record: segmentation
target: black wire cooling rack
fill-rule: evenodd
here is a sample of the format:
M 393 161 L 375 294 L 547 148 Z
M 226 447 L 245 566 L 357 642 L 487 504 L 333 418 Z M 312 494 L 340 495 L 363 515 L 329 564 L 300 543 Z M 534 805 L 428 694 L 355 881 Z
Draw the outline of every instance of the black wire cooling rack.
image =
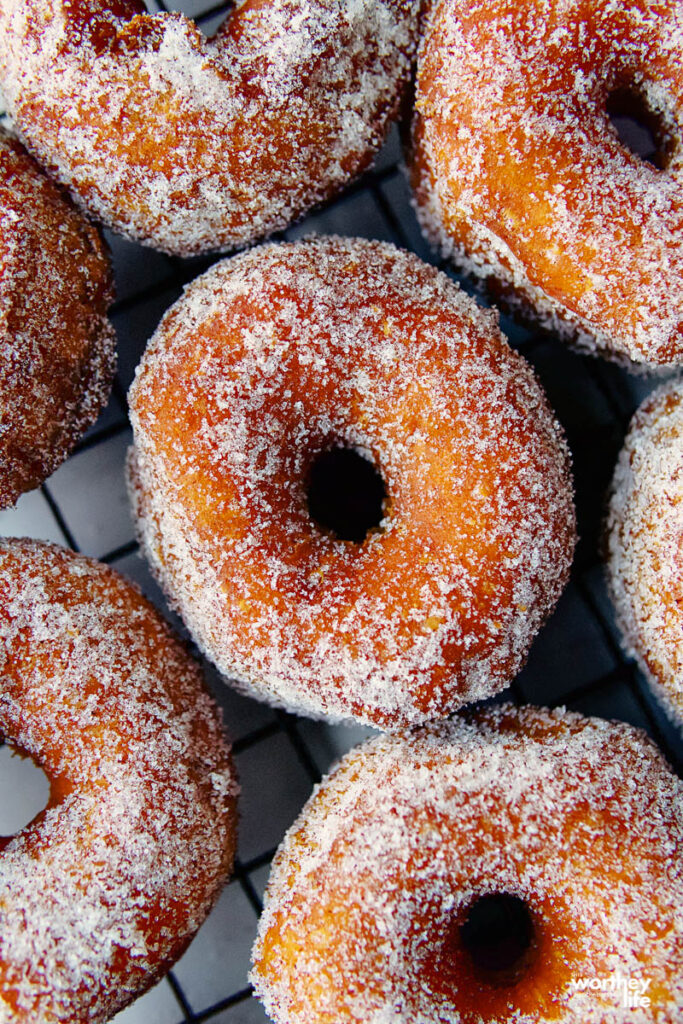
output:
M 679 736 L 654 700 L 635 663 L 624 655 L 603 579 L 599 548 L 605 494 L 631 414 L 658 380 L 630 374 L 603 361 L 576 355 L 551 336 L 523 328 L 502 316 L 502 326 L 513 344 L 533 365 L 566 432 L 573 455 L 580 539 L 571 580 L 553 616 L 535 641 L 528 664 L 500 699 L 569 707 L 580 712 L 624 720 L 647 730 L 679 772 L 683 769 L 683 752 Z M 273 851 L 318 780 L 336 758 L 372 731 L 361 727 L 335 727 L 296 718 L 238 696 L 222 685 L 209 665 L 206 675 L 222 706 L 243 787 L 237 867 L 218 904 L 181 960 L 163 981 L 115 1019 L 118 1024 L 176 1024 L 209 1021 L 213 1024 L 255 1024 L 268 1020 L 247 984 L 249 957 Z M 182 632 L 138 553 L 125 490 L 124 457 L 131 438 L 126 409 L 126 393 L 146 344 L 165 310 L 179 296 L 184 285 L 212 264 L 211 257 L 186 260 L 163 256 L 110 235 L 118 296 L 111 315 L 119 337 L 119 370 L 110 404 L 68 461 L 40 489 L 23 497 L 15 509 L 0 514 L 0 535 L 34 536 L 61 543 L 112 565 L 136 581 Z M 402 167 L 398 131 L 394 129 L 373 170 L 348 190 L 342 198 L 280 236 L 290 240 L 311 232 L 356 235 L 390 241 L 438 264 L 419 233 Z M 208 35 L 214 31 L 232 4 L 209 5 L 203 0 L 187 0 L 171 6 L 193 16 Z M 167 6 L 154 0 L 149 8 L 162 11 Z M 21 786 L 12 798 L 21 805 Z

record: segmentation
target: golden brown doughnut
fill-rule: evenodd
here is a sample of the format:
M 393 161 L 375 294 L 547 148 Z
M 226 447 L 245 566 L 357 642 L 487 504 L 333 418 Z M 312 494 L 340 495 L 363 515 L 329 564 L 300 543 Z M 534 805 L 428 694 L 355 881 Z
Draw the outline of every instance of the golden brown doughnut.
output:
M 202 685 L 200 670 L 158 614 L 133 585 L 107 567 L 52 545 L 28 541 L 0 541 L 0 729 L 9 741 L 41 764 L 51 783 L 49 806 L 28 826 L 0 845 L 0 1021 L 7 1024 L 101 1024 L 149 987 L 180 956 L 213 905 L 232 864 L 235 842 L 235 776 L 217 710 Z
M 504 706 L 400 735 L 378 737 L 350 752 L 316 791 L 282 842 L 274 863 L 253 956 L 252 982 L 276 1024 L 471 1024 L 674 1024 L 683 1005 L 683 950 L 680 910 L 683 902 L 683 786 L 645 734 L 624 724 L 584 718 L 568 711 Z M 510 925 L 500 913 L 487 924 L 493 905 L 504 906 Z
M 466 271 L 488 282 L 493 291 L 580 347 L 620 360 L 656 365 L 681 364 L 683 356 L 683 4 L 677 0 L 434 0 L 419 56 L 413 173 L 420 219 L 429 239 Z M 662 133 L 663 167 L 658 168 L 634 155 L 620 141 L 607 108 L 626 92 L 639 95 Z
M 257 698 L 304 714 L 349 717 L 390 728 L 447 715 L 460 705 L 502 690 L 522 665 L 533 637 L 555 603 L 567 578 L 574 544 L 574 515 L 567 449 L 530 367 L 506 345 L 493 315 L 480 309 L 447 278 L 408 253 L 378 242 L 328 237 L 290 245 L 268 245 L 219 264 L 192 284 L 163 320 L 142 361 L 129 397 L 133 427 L 132 492 L 142 547 L 158 578 L 204 652 L 241 690 Z M 309 508 L 312 479 L 322 460 L 340 449 L 375 467 L 387 490 L 374 527 L 353 541 L 315 523 Z
M 110 263 L 99 232 L 90 225 L 15 141 L 0 130 L 0 509 L 14 504 L 22 493 L 39 485 L 64 459 L 107 401 L 114 370 L 114 332 L 105 315 L 113 294 Z
M 419 0 L 246 0 L 235 5 L 214 38 L 207 41 L 193 22 L 176 13 L 147 14 L 140 0 L 0 0 L 0 81 L 10 112 L 35 153 L 93 215 L 134 239 L 180 255 L 239 246 L 283 228 L 314 205 L 335 194 L 369 165 L 396 111 L 416 47 Z
M 643 403 L 632 422 L 615 470 L 607 522 L 607 565 L 608 581 L 627 649 L 635 657 L 670 715 L 683 727 L 683 381 L 679 377 L 662 386 Z

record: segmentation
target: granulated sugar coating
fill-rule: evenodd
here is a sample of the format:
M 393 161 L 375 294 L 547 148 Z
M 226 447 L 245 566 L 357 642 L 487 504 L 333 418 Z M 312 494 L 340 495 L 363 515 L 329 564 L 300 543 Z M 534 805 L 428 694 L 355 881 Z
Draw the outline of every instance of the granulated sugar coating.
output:
M 683 727 L 683 381 L 679 378 L 661 387 L 645 401 L 634 417 L 616 468 L 607 522 L 608 581 L 627 649 L 637 658 L 654 689 L 673 718 Z
M 629 726 L 556 710 L 502 705 L 473 716 L 393 736 L 381 736 L 351 751 L 314 793 L 285 838 L 275 858 L 254 953 L 251 981 L 276 1024 L 532 1024 L 549 1020 L 561 1024 L 675 1024 L 683 1004 L 683 786 L 645 735 Z M 461 929 L 477 900 L 490 894 L 507 894 L 524 903 L 531 920 L 530 942 L 524 956 L 506 972 L 478 960 Z M 651 1004 L 626 1007 L 624 989 L 632 980 Z
M 146 989 L 179 957 L 211 908 L 232 863 L 235 841 L 235 777 L 217 710 L 202 685 L 199 669 L 140 591 L 109 568 L 56 547 L 33 541 L 0 541 L 0 730 L 17 748 L 31 755 L 51 779 L 51 796 L 47 809 L 12 839 L 0 839 L 0 1023 L 9 1024 L 101 1024 Z
M 39 485 L 65 458 L 107 401 L 114 370 L 114 332 L 105 315 L 112 296 L 111 270 L 102 240 L 94 227 L 88 223 L 16 142 L 0 130 L 0 509 L 14 504 L 22 493 Z
M 668 365 L 683 363 L 683 3 L 672 0 L 435 0 L 419 58 L 413 170 L 419 216 L 427 236 L 466 271 L 488 282 L 493 293 L 539 318 L 541 323 L 585 349 L 628 363 Z M 656 125 L 662 169 L 639 158 L 622 145 L 607 110 L 627 94 L 636 94 Z
M 332 196 L 369 165 L 396 110 L 417 47 L 418 0 L 241 0 L 211 41 L 204 38 L 194 24 L 179 14 L 147 14 L 139 0 L 0 0 L 0 81 L 9 110 L 36 155 L 94 216 L 134 239 L 180 255 L 239 246 L 283 228 L 315 204 Z
M 438 717 L 505 687 L 521 666 L 535 632 L 553 607 L 567 578 L 574 544 L 574 514 L 566 445 L 529 366 L 505 344 L 493 314 L 481 310 L 444 275 L 388 244 L 322 237 L 294 245 L 266 246 L 217 265 L 195 282 L 164 318 L 142 361 L 129 397 L 135 444 L 131 460 L 132 493 L 142 547 L 167 595 L 208 657 L 245 693 L 303 714 L 353 718 L 389 729 Z M 363 454 L 382 475 L 386 492 L 381 523 L 359 544 L 314 525 L 307 507 L 307 485 L 317 456 L 339 446 Z

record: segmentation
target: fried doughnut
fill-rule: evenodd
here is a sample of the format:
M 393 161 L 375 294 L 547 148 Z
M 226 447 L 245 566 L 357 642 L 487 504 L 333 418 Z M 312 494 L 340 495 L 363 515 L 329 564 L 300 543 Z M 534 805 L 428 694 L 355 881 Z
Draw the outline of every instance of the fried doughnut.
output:
M 418 212 L 427 237 L 466 271 L 488 282 L 494 295 L 535 316 L 545 326 L 584 349 L 630 364 L 671 365 L 683 362 L 683 6 L 679 0 L 531 0 L 434 0 L 419 59 L 413 165 Z M 647 108 L 644 116 L 656 121 L 663 165 L 660 169 L 634 155 L 621 143 L 608 111 L 626 98 Z
M 456 707 L 504 688 L 524 661 L 533 636 L 556 602 L 568 574 L 574 543 L 574 513 L 566 447 L 533 374 L 523 359 L 509 349 L 492 314 L 480 310 L 450 280 L 412 255 L 377 242 L 327 237 L 292 245 L 269 245 L 221 263 L 197 280 L 164 318 L 143 359 L 129 396 L 134 435 L 132 492 L 142 547 L 166 593 L 209 658 L 248 695 L 305 714 L 352 718 L 390 728 L 447 715 Z M 374 527 L 353 541 L 315 521 L 310 512 L 311 480 L 321 462 L 340 449 L 382 476 L 384 496 Z
M 316 790 L 285 838 L 275 858 L 253 955 L 252 984 L 276 1024 L 341 1024 L 391 1021 L 396 1024 L 533 1024 L 550 1020 L 558 1024 L 672 1024 L 683 1004 L 683 950 L 679 910 L 683 902 L 683 786 L 645 735 L 632 727 L 566 712 L 502 705 L 470 717 L 393 736 L 380 736 L 350 752 Z
M 0 509 L 14 504 L 22 493 L 37 486 L 62 462 L 107 401 L 114 370 L 114 332 L 105 315 L 112 296 L 111 267 L 101 238 L 19 145 L 0 129 Z
M 0 729 L 10 742 L 40 763 L 52 784 L 48 807 L 29 825 L 3 844 L 0 854 L 0 1020 L 5 1024 L 100 1024 L 130 1002 L 161 976 L 184 950 L 215 901 L 232 862 L 235 843 L 235 777 L 217 710 L 202 686 L 200 670 L 157 613 L 133 585 L 107 567 L 49 544 L 4 540 L 0 542 Z
M 642 405 L 633 420 L 616 467 L 609 507 L 606 536 L 608 582 L 626 647 L 637 660 L 656 693 L 673 719 L 683 726 L 683 380 L 679 378 L 659 388 Z
M 249 0 L 236 4 L 213 40 L 205 40 L 193 22 L 176 13 L 147 14 L 140 0 L 0 0 L 0 81 L 10 111 L 32 150 L 94 216 L 131 238 L 179 256 L 240 246 L 285 227 L 314 205 L 332 196 L 368 167 L 396 111 L 416 47 L 419 0 Z

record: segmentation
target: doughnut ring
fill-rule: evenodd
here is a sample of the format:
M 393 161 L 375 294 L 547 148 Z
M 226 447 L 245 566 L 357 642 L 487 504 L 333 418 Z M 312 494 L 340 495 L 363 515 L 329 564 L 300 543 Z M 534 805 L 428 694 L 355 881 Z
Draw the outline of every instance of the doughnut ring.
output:
M 88 223 L 15 141 L 0 130 L 0 509 L 13 505 L 21 494 L 39 485 L 64 459 L 107 402 L 115 367 L 114 332 L 105 315 L 112 298 L 111 270 L 105 247 L 97 230 Z
M 219 264 L 192 284 L 163 320 L 138 369 L 129 398 L 134 437 L 131 465 L 131 491 L 142 548 L 167 595 L 210 660 L 246 694 L 310 716 L 351 717 L 389 729 L 446 715 L 459 706 L 503 689 L 521 666 L 533 637 L 555 604 L 568 575 L 574 544 L 574 515 L 567 449 L 529 365 L 507 347 L 493 314 L 481 310 L 444 275 L 388 244 L 323 236 L 292 245 L 267 245 Z M 318 466 L 338 456 L 355 458 L 382 479 L 384 490 L 377 517 L 360 536 L 344 536 L 313 512 L 311 495 Z
M 540 1024 L 551 1021 L 561 1024 L 664 1024 L 676 1020 L 683 1004 L 683 952 L 679 909 L 683 898 L 683 783 L 672 774 L 660 753 L 639 729 L 561 711 L 506 705 L 403 734 L 380 736 L 352 750 L 322 782 L 281 844 L 273 865 L 253 957 L 252 983 L 275 1024 L 364 1024 L 389 1020 L 398 1024 Z
M 193 22 L 176 13 L 148 14 L 139 0 L 0 0 L 0 82 L 11 114 L 35 155 L 92 215 L 130 238 L 180 256 L 241 246 L 287 226 L 313 206 L 329 198 L 368 167 L 397 109 L 416 48 L 419 0 L 249 0 L 236 5 L 213 39 L 207 41 Z
M 536 318 L 541 324 L 582 348 L 624 362 L 666 367 L 683 362 L 683 63 L 680 42 L 683 31 L 683 6 L 679 0 L 536 0 L 522 5 L 515 0 L 434 0 L 419 55 L 413 151 L 413 177 L 419 218 L 429 239 L 467 272 L 487 282 L 494 296 Z M 641 159 L 621 143 L 608 111 L 627 96 L 643 107 L 659 138 L 661 168 Z
M 165 623 L 134 586 L 107 567 L 52 545 L 29 541 L 0 540 L 0 729 L 9 742 L 42 766 L 52 785 L 48 807 L 11 839 L 0 839 L 0 1019 L 5 1024 L 37 1023 L 102 1024 L 159 979 L 184 950 L 213 905 L 232 864 L 235 844 L 236 788 L 234 772 L 216 708 L 203 687 L 199 669 Z
M 650 683 L 674 721 L 683 727 L 683 380 L 678 378 L 659 388 L 642 405 L 633 419 L 615 470 L 608 515 L 606 537 L 608 582 L 627 650 L 636 657 Z

